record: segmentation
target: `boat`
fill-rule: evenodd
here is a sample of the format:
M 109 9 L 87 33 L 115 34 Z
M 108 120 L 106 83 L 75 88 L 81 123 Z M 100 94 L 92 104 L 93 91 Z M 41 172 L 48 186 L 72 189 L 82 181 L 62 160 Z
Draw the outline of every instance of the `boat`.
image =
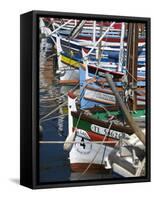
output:
M 88 46 L 83 46 L 79 43 L 72 40 L 69 40 L 65 38 L 59 36 L 60 38 L 61 46 L 63 50 L 61 53 L 62 53 L 62 61 L 66 63 L 66 59 L 68 60 L 67 63 L 74 61 L 77 62 L 82 62 L 82 55 L 81 53 L 83 48 L 85 52 L 87 52 L 91 51 L 90 55 L 89 56 L 89 60 L 94 61 L 98 61 L 96 60 L 97 56 L 96 56 L 98 49 L 98 47 Z M 111 62 L 113 62 L 117 64 L 119 60 L 119 54 L 120 48 L 114 48 L 106 47 L 106 45 L 101 47 L 103 48 L 102 49 L 101 62 L 107 62 L 111 64 Z M 138 51 L 138 65 L 145 65 L 145 48 L 141 47 L 140 47 Z M 54 40 L 55 43 L 55 37 L 57 37 L 57 35 L 52 35 L 52 39 Z M 90 50 L 93 49 L 92 51 Z
M 105 138 L 105 131 L 101 134 L 95 134 L 95 132 L 91 131 L 90 130 L 90 126 L 88 127 L 87 125 L 88 121 L 86 120 L 82 126 L 82 122 L 84 122 L 84 117 L 88 118 L 87 117 L 87 115 L 83 114 L 81 115 L 78 111 L 77 113 L 76 102 L 76 98 L 72 92 L 68 92 L 68 115 L 69 133 L 64 145 L 64 149 L 66 150 L 70 150 L 69 154 L 71 170 L 74 172 L 82 172 L 86 169 L 89 164 L 93 159 L 95 156 L 95 160 L 92 164 L 88 170 L 88 171 L 93 172 L 99 171 L 103 169 L 105 169 L 104 161 L 112 150 L 112 145 L 115 145 L 117 141 L 117 137 L 121 137 L 117 134 L 122 134 L 122 132 L 118 132 L 116 131 L 114 132 L 118 135 L 109 139 L 109 137 Z M 99 137 L 101 137 L 101 141 L 106 140 L 104 141 L 109 141 L 107 140 L 114 142 L 109 146 L 107 147 L 102 144 L 96 143 L 91 143 L 91 141 L 99 141 Z M 73 145 L 69 143 L 72 140 L 76 142 Z M 106 123 L 106 127 L 110 125 Z M 104 151 L 104 159 L 102 156 Z M 83 129 L 83 126 L 86 128 L 87 129 Z M 78 123 L 78 117 L 80 118 Z M 97 140 L 94 139 L 96 136 Z M 79 116 L 75 116 L 78 115 L 79 113 Z M 95 127 L 92 128 L 95 129 Z
M 110 152 L 108 159 L 110 165 L 112 169 L 112 174 L 117 177 L 132 177 L 145 176 L 145 147 L 142 143 L 136 136 L 134 133 L 129 139 L 130 140 L 123 140 L 118 144 L 117 145 L 115 149 Z
M 104 73 L 107 73 L 115 76 L 116 78 L 115 84 L 118 91 L 124 96 L 124 92 L 126 96 L 126 89 L 125 91 L 126 84 L 125 80 L 119 76 L 118 78 L 118 74 L 119 73 L 115 74 L 111 71 L 111 73 L 109 73 L 110 71 L 105 70 L 104 72 L 100 73 L 99 69 L 95 69 L 95 73 L 89 73 L 86 61 L 84 64 L 85 68 L 81 67 L 79 71 L 80 77 L 80 92 L 82 95 L 80 99 L 80 105 L 82 109 L 84 109 L 92 107 L 99 105 L 99 106 L 104 105 L 102 106 L 109 105 L 116 105 L 116 99 L 114 94 L 110 88 L 105 78 L 104 77 Z M 145 79 L 142 77 L 138 77 L 137 87 L 133 89 L 135 90 L 134 91 L 137 95 L 137 105 L 145 105 Z M 138 92 L 138 88 L 139 86 L 140 88 L 139 87 L 140 92 Z
M 73 68 L 77 69 L 81 68 L 79 67 L 84 64 L 83 56 L 83 54 L 81 59 L 77 58 L 74 55 L 71 51 L 72 50 L 67 51 L 67 52 L 63 50 L 61 43 L 61 39 L 58 35 L 56 39 L 56 40 L 59 45 L 57 46 L 58 62 L 60 62 L 59 66 L 62 66 L 62 62 L 65 66 L 66 67 L 62 67 L 62 70 L 58 70 L 63 72 L 65 68 L 65 71 L 69 70 L 69 69 L 71 66 L 73 71 Z M 126 67 L 124 66 L 123 68 L 123 72 L 118 71 L 118 63 L 116 64 L 109 62 L 111 63 L 103 63 L 101 60 L 98 68 L 96 65 L 96 62 L 91 63 L 93 62 L 88 63 L 88 68 L 89 72 L 95 74 L 96 72 L 96 70 L 100 77 L 101 75 L 101 73 L 105 73 L 106 72 L 110 74 L 112 74 L 117 77 L 121 77 L 123 76 L 125 71 L 126 71 Z M 138 68 L 138 76 L 142 75 L 143 77 L 145 74 L 145 69 L 144 67 L 140 68 L 142 67 Z M 86 50 L 81 49 L 81 53 L 82 52 Z M 75 71 L 75 73 L 78 73 L 78 71 Z

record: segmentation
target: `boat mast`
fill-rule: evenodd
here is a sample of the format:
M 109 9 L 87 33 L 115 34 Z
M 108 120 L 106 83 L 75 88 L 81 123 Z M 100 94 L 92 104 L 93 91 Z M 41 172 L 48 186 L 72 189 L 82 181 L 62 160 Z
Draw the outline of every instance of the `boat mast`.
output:
M 128 81 L 129 95 L 130 95 L 128 101 L 128 105 L 131 111 L 136 111 L 137 99 L 136 93 L 135 90 L 137 86 L 137 70 L 138 52 L 138 24 L 136 23 L 129 23 L 128 26 L 128 33 L 127 50 L 127 73 Z
M 95 44 L 96 40 L 96 21 L 94 19 L 93 24 L 93 39 L 92 37 L 93 41 L 93 44 Z
M 70 33 L 69 38 L 73 39 L 74 38 L 78 36 L 78 35 L 81 31 L 86 21 L 87 20 L 81 20 L 81 22 L 80 20 L 72 30 Z
M 98 68 L 100 66 L 101 60 L 101 52 L 102 54 L 101 48 L 102 44 L 102 40 L 100 40 L 100 42 L 98 44 L 98 50 L 96 54 L 96 58 L 98 61 Z M 101 22 L 100 25 L 100 38 L 103 32 L 103 22 Z
M 119 59 L 118 72 L 122 72 L 123 65 L 124 55 L 124 42 L 125 28 L 125 23 L 123 22 L 122 24 L 121 31 L 120 46 Z

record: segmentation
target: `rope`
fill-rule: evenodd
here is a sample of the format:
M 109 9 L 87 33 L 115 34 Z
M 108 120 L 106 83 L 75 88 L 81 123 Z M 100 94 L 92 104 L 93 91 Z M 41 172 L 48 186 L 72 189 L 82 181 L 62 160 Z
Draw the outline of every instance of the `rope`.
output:
M 67 104 L 67 102 L 63 102 L 65 103 L 60 104 L 57 108 L 53 110 L 41 118 L 40 117 L 40 122 L 44 119 L 49 116 L 55 112 L 61 107 L 66 104 Z
M 83 113 L 83 111 L 81 111 L 79 115 L 79 117 L 75 127 L 75 131 L 77 129 L 81 116 Z
M 105 106 L 100 105 L 101 109 L 102 107 L 107 113 L 109 117 L 111 115 L 109 111 L 110 110 L 106 110 L 108 109 L 104 107 Z
M 137 82 L 137 80 L 126 68 L 127 73 Z
M 69 114 L 65 114 L 61 115 L 49 118 L 42 120 L 42 122 L 48 121 L 54 119 L 56 119 L 60 117 L 64 117 L 68 115 Z

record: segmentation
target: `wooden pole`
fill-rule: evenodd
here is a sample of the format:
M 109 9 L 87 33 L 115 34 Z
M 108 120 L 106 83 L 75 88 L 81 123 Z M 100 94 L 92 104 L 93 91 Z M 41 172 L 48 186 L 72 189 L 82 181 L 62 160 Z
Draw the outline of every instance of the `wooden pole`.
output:
M 132 90 L 132 94 L 131 99 L 129 97 L 128 104 L 131 111 L 135 111 L 136 110 L 137 98 L 136 96 L 135 89 L 137 86 L 137 70 L 138 52 L 138 24 L 136 23 L 129 23 L 128 26 L 128 37 L 127 46 L 128 44 L 127 53 L 127 68 L 129 73 L 128 74 L 128 87 Z
M 145 136 L 143 132 L 141 130 L 137 124 L 133 119 L 131 115 L 127 109 L 120 96 L 118 91 L 117 90 L 113 81 L 112 80 L 111 76 L 109 74 L 105 74 L 105 76 L 113 92 L 114 93 L 118 103 L 120 107 L 126 118 L 126 120 L 131 127 L 134 131 L 134 132 L 144 145 L 145 145 Z
M 86 21 L 84 20 L 82 20 L 77 23 L 77 24 L 72 30 L 69 36 L 70 38 L 74 38 L 77 37 L 78 33 L 79 34 L 83 27 Z

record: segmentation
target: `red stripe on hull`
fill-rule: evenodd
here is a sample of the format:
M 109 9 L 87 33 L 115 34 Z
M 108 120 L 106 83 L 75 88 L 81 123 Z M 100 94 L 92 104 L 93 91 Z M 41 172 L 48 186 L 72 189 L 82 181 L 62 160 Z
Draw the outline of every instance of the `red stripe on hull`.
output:
M 91 131 L 87 131 L 88 134 L 92 141 L 102 141 L 104 139 L 105 135 L 101 135 Z M 116 144 L 117 140 L 109 137 L 106 137 L 105 141 L 115 141 Z
M 87 174 L 88 172 L 92 173 L 103 172 L 101 171 L 105 172 L 104 171 L 108 173 L 111 171 L 109 169 L 105 169 L 104 165 L 98 164 L 91 164 L 91 165 L 88 169 L 89 163 L 72 163 L 70 164 L 72 172 L 82 172 L 80 173 L 84 172 L 88 167 Z
M 105 145 L 109 146 L 114 147 L 118 140 L 108 137 L 105 138 L 105 135 L 100 135 L 91 131 L 87 131 L 87 133 L 92 141 L 106 141 L 110 142 L 111 140 L 112 143 L 106 143 Z M 114 141 L 116 143 L 113 143 Z

